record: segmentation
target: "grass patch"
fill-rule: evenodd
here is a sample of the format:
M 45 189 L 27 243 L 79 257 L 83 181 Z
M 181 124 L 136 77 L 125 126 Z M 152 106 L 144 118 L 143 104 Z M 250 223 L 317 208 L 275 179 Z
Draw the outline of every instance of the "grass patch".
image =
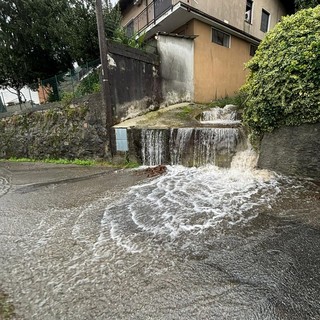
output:
M 122 165 L 120 165 L 124 167 L 123 168 L 127 169 L 136 168 L 137 168 L 141 165 L 137 162 L 133 161 L 127 161 Z
M 8 159 L 1 159 L 1 161 L 5 161 L 18 162 L 34 162 L 38 161 L 33 159 L 27 158 L 18 158 L 12 157 Z
M 246 99 L 246 95 L 243 93 L 237 93 L 236 95 L 231 97 L 227 97 L 213 101 L 207 105 L 211 108 L 218 107 L 222 108 L 227 105 L 233 105 L 237 106 L 240 110 L 244 108 L 245 107 Z
M 127 160 L 122 163 L 118 164 L 113 163 L 104 161 L 89 160 L 73 159 L 75 160 L 61 159 L 47 159 L 41 160 L 41 159 L 19 158 L 12 157 L 8 159 L 0 159 L 0 162 L 4 162 L 7 161 L 21 163 L 25 162 L 30 163 L 37 163 L 35 162 L 44 163 L 58 164 L 69 165 L 92 166 L 101 166 L 119 168 L 129 169 L 130 168 L 136 168 L 140 166 L 140 164 L 136 162 Z M 1 317 L 0 320 L 2 320 Z
M 90 166 L 100 164 L 100 162 L 93 160 L 86 160 L 76 159 L 72 160 L 64 159 L 46 159 L 42 160 L 26 158 L 19 158 L 11 157 L 11 158 L 4 160 L 0 160 L 2 161 L 21 162 L 40 162 L 44 163 L 63 164 L 72 164 L 77 165 Z
M 186 120 L 191 118 L 193 114 L 195 108 L 191 105 L 187 105 L 181 108 L 179 114 L 178 112 L 178 117 L 183 120 Z
M 97 161 L 93 160 L 86 160 L 76 159 L 72 160 L 64 159 L 46 159 L 41 162 L 47 163 L 60 164 L 70 164 L 86 166 L 92 166 L 97 164 Z
M 205 110 L 206 110 L 209 108 L 207 104 L 190 104 L 178 109 L 178 113 L 176 115 L 180 120 L 188 122 L 193 121 L 196 117 L 199 114 Z
M 12 304 L 8 302 L 8 295 L 7 295 L 0 290 L 0 320 L 8 320 L 13 319 L 14 315 L 14 308 Z

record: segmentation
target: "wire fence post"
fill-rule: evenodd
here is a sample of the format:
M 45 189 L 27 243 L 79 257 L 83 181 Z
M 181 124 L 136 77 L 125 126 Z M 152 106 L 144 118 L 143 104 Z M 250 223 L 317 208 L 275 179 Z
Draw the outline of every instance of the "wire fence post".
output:
M 46 103 L 47 101 L 47 96 L 46 98 L 44 87 L 43 82 L 41 79 L 40 83 L 43 95 L 42 99 L 43 103 Z
M 5 99 L 2 91 L 1 93 L 2 97 L 2 101 L 5 107 L 6 102 L 5 101 Z
M 7 111 L 3 97 L 3 93 L 1 91 L 2 99 L 0 95 L 0 113 L 7 112 Z
M 33 109 L 33 102 L 30 88 L 28 88 L 29 92 L 30 102 L 31 102 L 31 106 Z
M 71 82 L 72 88 L 73 98 L 75 94 L 74 85 L 73 76 L 72 71 L 70 68 L 70 72 Z
M 87 70 L 87 74 L 89 75 L 89 65 L 87 61 L 86 66 Z M 91 87 L 90 75 L 89 77 L 88 75 L 89 88 L 90 87 Z
M 57 75 L 55 75 L 56 88 L 57 94 L 57 100 L 59 101 L 60 100 L 59 85 Z

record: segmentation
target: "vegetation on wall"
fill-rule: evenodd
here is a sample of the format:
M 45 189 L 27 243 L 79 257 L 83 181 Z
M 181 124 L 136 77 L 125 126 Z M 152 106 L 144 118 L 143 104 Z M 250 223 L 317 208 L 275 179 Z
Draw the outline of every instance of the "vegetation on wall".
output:
M 101 88 L 101 86 L 99 76 L 99 70 L 95 69 L 97 70 L 94 70 L 90 73 L 81 81 L 76 90 L 75 95 L 76 97 L 80 96 L 78 97 L 84 96 L 84 95 L 93 93 L 100 92 Z
M 142 35 L 140 36 L 136 33 L 130 36 L 127 32 L 125 28 L 121 27 L 116 30 L 115 31 L 113 39 L 116 42 L 124 44 L 133 48 L 142 49 L 144 48 L 145 42 L 145 35 Z
M 241 91 L 247 95 L 247 101 L 244 113 L 244 121 L 249 127 L 255 136 L 259 136 L 264 132 L 269 132 L 282 125 L 300 125 L 304 123 L 315 123 L 320 121 L 320 40 L 320 6 L 313 9 L 302 10 L 291 16 L 284 18 L 266 37 L 260 45 L 255 55 L 246 66 L 250 69 L 250 76 Z

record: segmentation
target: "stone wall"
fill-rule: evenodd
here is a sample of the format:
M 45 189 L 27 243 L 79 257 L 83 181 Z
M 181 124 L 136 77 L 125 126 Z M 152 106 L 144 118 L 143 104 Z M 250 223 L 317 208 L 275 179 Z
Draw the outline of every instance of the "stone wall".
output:
M 101 94 L 94 95 L 75 101 L 75 103 L 69 106 L 51 106 L 51 108 L 38 108 L 30 112 L 22 112 L 9 116 L 2 115 L 0 119 L 0 158 L 6 158 L 15 157 L 19 158 L 26 157 L 35 159 L 56 158 L 73 159 L 77 158 L 86 159 L 101 159 L 107 157 L 106 150 L 106 138 L 105 111 L 103 110 L 101 100 Z
M 275 132 L 265 134 L 262 141 L 258 165 L 259 168 L 273 170 L 288 175 L 299 175 L 299 176 L 312 178 L 320 181 L 320 123 L 315 124 L 307 124 L 296 127 L 282 127 L 274 131 Z

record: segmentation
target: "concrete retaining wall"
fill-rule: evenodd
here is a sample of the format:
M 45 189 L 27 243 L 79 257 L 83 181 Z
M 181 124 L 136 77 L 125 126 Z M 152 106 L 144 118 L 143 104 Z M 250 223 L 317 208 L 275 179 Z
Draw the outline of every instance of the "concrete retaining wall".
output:
M 262 141 L 260 154 L 258 164 L 259 168 L 262 168 L 277 171 L 287 175 L 298 175 L 304 177 L 309 177 L 320 181 L 320 123 L 315 124 L 307 124 L 297 127 L 282 127 L 274 131 L 275 132 L 265 134 Z

